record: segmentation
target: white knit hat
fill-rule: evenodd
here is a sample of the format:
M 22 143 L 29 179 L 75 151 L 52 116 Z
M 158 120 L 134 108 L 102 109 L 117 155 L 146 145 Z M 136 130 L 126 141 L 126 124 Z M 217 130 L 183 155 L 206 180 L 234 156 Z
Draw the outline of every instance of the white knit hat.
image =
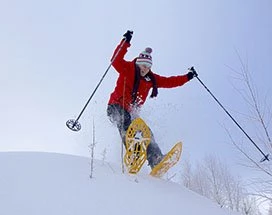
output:
M 139 57 L 137 57 L 136 64 L 141 65 L 145 65 L 151 68 L 152 64 L 152 55 L 151 57 L 152 49 L 148 47 L 144 50 L 144 51 L 139 54 Z

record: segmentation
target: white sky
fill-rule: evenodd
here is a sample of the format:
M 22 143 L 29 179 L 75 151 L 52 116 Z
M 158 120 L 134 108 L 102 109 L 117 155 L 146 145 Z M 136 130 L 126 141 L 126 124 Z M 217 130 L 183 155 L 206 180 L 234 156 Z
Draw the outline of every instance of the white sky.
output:
M 270 67 L 272 55 L 272 19 L 271 15 L 272 3 L 268 0 L 259 1 L 255 0 L 243 1 L 232 0 L 224 1 L 211 0 L 207 1 L 152 0 L 148 1 L 84 1 L 69 1 L 53 0 L 41 1 L 25 0 L 0 1 L 0 88 L 1 138 L 0 151 L 27 150 L 50 151 L 84 155 L 88 155 L 88 145 L 93 140 L 92 127 L 95 122 L 98 153 L 107 148 L 110 159 L 119 159 L 120 141 L 117 129 L 110 124 L 106 116 L 106 108 L 109 95 L 115 86 L 116 72 L 111 69 L 81 119 L 82 129 L 79 133 L 73 133 L 66 128 L 65 123 L 69 118 L 76 118 L 108 66 L 112 52 L 121 39 L 126 30 L 130 29 L 134 31 L 131 47 L 125 59 L 132 59 L 147 46 L 153 47 L 153 71 L 164 76 L 184 74 L 189 66 L 195 66 L 201 79 L 238 120 L 251 136 L 255 137 L 255 131 L 238 113 L 247 112 L 246 105 L 231 84 L 234 74 L 228 66 L 239 70 L 241 66 L 236 51 L 237 50 L 245 62 L 247 61 L 255 83 L 260 92 L 260 96 L 268 95 L 271 105 L 271 71 Z M 222 125 L 228 127 L 236 138 L 255 151 L 251 144 L 236 127 L 195 79 L 183 87 L 171 90 L 159 89 L 158 99 L 149 99 L 142 111 L 142 116 L 151 127 L 163 151 L 169 150 L 177 141 L 182 140 L 184 144 L 183 156 L 192 159 L 200 159 L 207 154 L 216 154 L 235 167 L 240 174 L 246 175 L 248 170 L 235 164 L 240 162 L 239 154 L 232 145 Z M 256 161 L 262 157 L 256 152 Z M 112 142 L 108 143 L 108 136 L 112 137 Z

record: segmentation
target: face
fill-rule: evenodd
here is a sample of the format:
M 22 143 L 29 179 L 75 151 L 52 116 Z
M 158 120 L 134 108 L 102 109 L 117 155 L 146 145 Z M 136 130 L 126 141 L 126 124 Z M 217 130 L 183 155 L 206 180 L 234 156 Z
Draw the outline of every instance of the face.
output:
M 140 70 L 140 74 L 143 78 L 150 70 L 150 67 L 144 64 L 143 65 L 139 65 Z

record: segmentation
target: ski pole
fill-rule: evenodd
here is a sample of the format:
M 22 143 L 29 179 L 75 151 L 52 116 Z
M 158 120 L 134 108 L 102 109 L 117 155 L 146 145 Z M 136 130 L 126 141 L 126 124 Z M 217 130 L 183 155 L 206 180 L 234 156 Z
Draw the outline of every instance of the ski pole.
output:
M 262 158 L 260 162 L 264 162 L 265 160 L 269 161 L 269 154 L 265 155 L 264 153 L 252 139 L 246 132 L 239 124 L 234 118 L 226 109 L 213 94 L 208 88 L 201 80 L 196 74 L 195 76 L 197 79 L 201 84 L 208 92 L 214 99 L 218 104 L 232 120 L 245 135 L 250 141 L 258 150 L 264 157 Z M 193 73 L 197 74 L 193 66 L 189 69 L 193 71 Z
M 124 39 L 121 44 L 118 50 L 112 59 L 111 62 L 104 73 L 102 77 L 98 83 L 96 87 L 92 93 L 90 97 L 86 103 L 82 110 L 76 119 L 69 119 L 66 123 L 67 127 L 73 131 L 79 131 L 81 128 L 81 123 L 80 125 L 79 120 L 91 100 L 99 87 L 109 70 L 112 64 L 116 58 L 123 46 L 125 42 L 125 39 Z

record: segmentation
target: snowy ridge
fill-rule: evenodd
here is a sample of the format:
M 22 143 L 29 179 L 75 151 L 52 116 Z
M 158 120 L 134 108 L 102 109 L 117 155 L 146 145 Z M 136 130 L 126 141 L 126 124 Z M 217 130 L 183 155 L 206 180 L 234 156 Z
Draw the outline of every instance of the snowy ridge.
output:
M 193 215 L 197 214 L 206 215 L 219 215 L 236 214 L 220 208 L 214 203 L 188 190 L 180 185 L 171 182 L 153 178 L 147 175 L 141 175 L 133 176 L 121 173 L 119 165 L 111 165 L 95 160 L 93 178 L 90 180 L 90 161 L 88 158 L 76 156 L 53 153 L 35 152 L 0 152 L 0 167 L 1 171 L 0 180 L 0 200 L 1 204 L 0 211 L 0 215 L 15 215 L 19 214 L 30 215 L 83 215 L 87 214 L 108 215 L 108 214 L 117 215 L 125 214 L 133 215 L 146 214 L 150 215 L 179 214 Z

